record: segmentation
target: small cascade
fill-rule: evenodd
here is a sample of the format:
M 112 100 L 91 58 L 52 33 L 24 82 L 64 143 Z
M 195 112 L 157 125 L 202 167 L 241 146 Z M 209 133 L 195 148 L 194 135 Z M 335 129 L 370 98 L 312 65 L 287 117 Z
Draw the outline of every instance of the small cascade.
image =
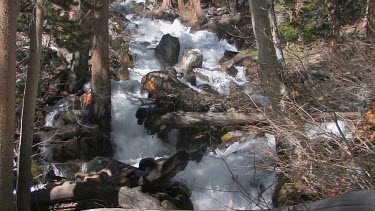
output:
M 199 49 L 203 54 L 203 66 L 200 72 L 210 79 L 200 83 L 207 83 L 220 93 L 227 94 L 231 83 L 242 85 L 247 83 L 243 67 L 235 67 L 239 70 L 237 75 L 231 76 L 213 69 L 220 67 L 218 63 L 226 50 L 236 51 L 237 49 L 224 40 L 219 40 L 215 34 L 207 31 L 201 31 L 191 32 L 190 28 L 182 25 L 178 19 L 173 22 L 138 17 L 133 14 L 126 14 L 127 19 L 131 21 L 127 26 L 131 33 L 130 44 L 130 51 L 134 59 L 135 67 L 129 71 L 131 80 L 127 81 L 112 82 L 112 137 L 116 146 L 115 159 L 136 165 L 141 158 L 148 157 L 167 157 L 176 152 L 175 146 L 178 130 L 175 130 L 169 134 L 168 142 L 163 142 L 156 137 L 148 135 L 146 129 L 138 124 L 135 115 L 139 105 L 150 103 L 147 99 L 147 93 L 142 91 L 140 81 L 142 77 L 148 73 L 159 69 L 160 65 L 154 54 L 154 49 L 163 35 L 168 33 L 173 36 L 178 37 L 181 45 L 180 56 L 189 49 Z M 192 191 L 191 199 L 196 209 L 256 209 L 269 207 L 273 190 L 273 185 L 275 181 L 274 171 L 258 169 L 256 166 L 265 162 L 272 163 L 272 161 L 265 158 L 267 153 L 262 153 L 258 146 L 263 146 L 263 143 L 272 143 L 265 148 L 272 153 L 275 149 L 274 139 L 263 139 L 261 140 L 247 140 L 252 142 L 245 146 L 241 145 L 234 149 L 212 152 L 204 156 L 199 163 L 190 161 L 186 169 L 178 174 L 174 179 L 188 185 Z M 124 7 L 123 11 L 129 11 L 130 3 L 119 4 Z

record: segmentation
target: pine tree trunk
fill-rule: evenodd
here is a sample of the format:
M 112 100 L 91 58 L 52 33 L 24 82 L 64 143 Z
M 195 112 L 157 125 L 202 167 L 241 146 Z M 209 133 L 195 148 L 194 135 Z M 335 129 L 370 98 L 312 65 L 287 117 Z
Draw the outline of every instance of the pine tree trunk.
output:
M 21 128 L 21 135 L 19 149 L 17 185 L 17 210 L 22 211 L 27 211 L 31 209 L 30 196 L 30 188 L 32 179 L 31 170 L 31 163 L 32 149 L 34 126 L 34 122 L 35 110 L 38 86 L 39 76 L 41 65 L 42 32 L 43 30 L 43 10 L 44 0 L 38 0 L 36 3 L 36 15 L 31 24 L 30 37 L 30 56 L 28 64 L 27 79 L 24 95 Z
M 92 58 L 92 101 L 91 110 L 93 114 L 93 119 L 99 126 L 99 130 L 96 138 L 98 141 L 96 148 L 97 148 L 97 153 L 102 156 L 111 156 L 113 152 L 112 151 L 110 136 L 111 112 L 111 88 L 109 66 L 109 33 L 108 28 L 109 8 L 109 4 L 107 0 L 101 0 L 101 8 L 94 10 L 94 20 Z
M 15 103 L 16 61 L 16 37 L 17 19 L 19 8 L 19 0 L 9 1 L 0 1 L 0 200 L 1 210 L 6 211 L 10 211 L 14 210 L 13 183 L 13 159 L 14 155 L 13 151 L 14 147 L 14 133 L 15 111 Z

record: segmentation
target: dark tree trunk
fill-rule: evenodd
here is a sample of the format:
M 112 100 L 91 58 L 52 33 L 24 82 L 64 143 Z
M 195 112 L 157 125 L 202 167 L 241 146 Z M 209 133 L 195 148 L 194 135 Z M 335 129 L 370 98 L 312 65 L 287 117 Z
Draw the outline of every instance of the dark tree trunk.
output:
M 16 39 L 17 19 L 19 8 L 19 0 L 14 0 L 12 1 L 0 1 L 0 82 L 0 200 L 1 210 L 8 211 L 14 210 L 13 183 L 13 160 L 14 140 L 15 106 L 16 60 Z

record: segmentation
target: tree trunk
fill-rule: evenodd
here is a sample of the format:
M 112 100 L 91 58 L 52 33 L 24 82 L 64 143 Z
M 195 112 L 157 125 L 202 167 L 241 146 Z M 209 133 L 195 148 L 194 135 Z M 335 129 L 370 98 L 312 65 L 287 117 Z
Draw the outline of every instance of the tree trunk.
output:
M 285 89 L 281 77 L 281 67 L 277 59 L 276 53 L 273 42 L 272 37 L 270 23 L 268 15 L 268 2 L 263 0 L 249 0 L 251 11 L 252 22 L 254 34 L 256 39 L 258 52 L 258 72 L 260 77 L 261 85 L 263 89 L 269 98 L 273 109 L 277 113 L 281 112 L 281 102 Z
M 184 0 L 178 0 L 178 8 L 180 15 L 183 14 L 184 10 Z
M 249 0 L 250 5 L 253 29 L 257 44 L 258 52 L 258 73 L 260 77 L 261 85 L 263 89 L 269 98 L 272 106 L 274 118 L 279 121 L 279 124 L 288 124 L 289 120 L 284 117 L 282 112 L 283 108 L 282 103 L 282 97 L 285 91 L 285 87 L 282 82 L 280 74 L 281 70 L 281 66 L 277 60 L 275 49 L 273 44 L 272 37 L 267 9 L 267 1 L 263 0 Z M 285 162 L 291 165 L 298 161 L 297 150 L 290 137 L 287 137 L 281 133 L 278 138 L 280 139 L 276 144 L 278 158 L 283 162 Z M 277 173 L 278 182 L 275 188 L 273 199 L 274 206 L 278 206 L 278 195 L 285 181 L 285 176 L 281 173 Z
M 163 0 L 161 7 L 159 11 L 161 12 L 168 8 L 171 8 L 172 7 L 171 0 Z
M 19 8 L 19 0 L 14 0 L 12 1 L 0 1 L 0 200 L 1 210 L 6 211 L 14 210 L 13 183 L 13 161 L 14 135 L 15 105 L 16 59 L 16 37 L 17 19 Z
M 94 20 L 92 58 L 92 96 L 91 111 L 93 115 L 93 121 L 99 124 L 99 130 L 96 138 L 98 141 L 96 148 L 99 155 L 104 156 L 111 156 L 113 152 L 111 144 L 110 135 L 111 113 L 111 88 L 109 66 L 109 44 L 108 46 L 109 36 L 108 22 L 109 14 L 109 4 L 107 0 L 101 0 L 101 6 L 99 9 L 95 9 L 94 14 Z
M 89 81 L 89 67 L 88 63 L 89 59 L 89 50 L 91 45 L 90 41 L 92 32 L 92 23 L 89 17 L 89 10 L 85 4 L 80 0 L 78 5 L 75 10 L 75 19 L 80 22 L 80 26 L 78 30 L 80 43 L 79 49 L 74 52 L 71 67 L 71 73 L 69 76 L 69 83 L 68 90 L 70 93 L 74 93 L 78 92 L 82 88 L 85 83 Z
M 367 0 L 367 4 L 365 20 L 365 28 L 367 39 L 373 42 L 375 41 L 375 12 L 374 10 L 375 0 Z
M 332 25 L 331 30 L 330 42 L 331 48 L 332 49 L 334 50 L 340 33 L 340 26 L 338 18 L 339 7 L 338 0 L 326 0 L 326 8 L 328 16 L 328 19 L 331 25 Z
M 204 18 L 203 12 L 202 12 L 200 0 L 193 0 L 193 6 L 196 18 L 197 18 L 197 21 L 200 25 L 203 22 Z
M 35 110 L 38 86 L 39 76 L 41 65 L 42 32 L 43 30 L 43 12 L 44 0 L 38 0 L 36 3 L 36 13 L 31 24 L 30 37 L 30 56 L 28 64 L 27 79 L 24 94 L 21 128 L 21 135 L 19 149 L 17 185 L 17 210 L 24 211 L 30 210 L 30 187 L 32 179 L 31 170 L 31 163 L 32 149 L 34 126 L 34 122 Z
M 276 54 L 278 60 L 283 68 L 286 68 L 286 64 L 283 52 L 281 45 L 280 37 L 279 36 L 277 23 L 275 14 L 274 5 L 274 0 L 267 0 L 269 1 L 269 5 L 268 10 L 271 27 L 273 41 L 275 46 Z

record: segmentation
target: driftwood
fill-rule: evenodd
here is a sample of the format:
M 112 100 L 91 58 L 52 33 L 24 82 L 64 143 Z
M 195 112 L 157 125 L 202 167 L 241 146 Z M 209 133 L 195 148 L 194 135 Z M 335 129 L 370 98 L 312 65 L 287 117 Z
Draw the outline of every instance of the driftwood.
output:
M 251 123 L 265 122 L 266 118 L 262 113 L 247 113 L 225 112 L 221 113 L 211 112 L 184 112 L 180 111 L 178 112 L 173 112 L 166 114 L 162 116 L 158 120 L 154 121 L 153 126 L 155 128 L 159 128 L 163 125 L 172 128 L 202 127 L 213 126 L 240 125 L 243 125 Z
M 129 209 L 152 209 L 156 210 L 161 209 L 160 202 L 156 199 L 137 190 L 141 188 L 143 192 L 155 192 L 162 191 L 164 188 L 178 172 L 184 170 L 188 163 L 190 155 L 184 151 L 180 151 L 159 165 L 156 162 L 151 164 L 143 162 L 144 171 L 129 165 L 123 165 L 124 168 L 113 175 L 105 177 L 100 177 L 100 173 L 89 178 L 96 178 L 95 182 L 89 182 L 88 178 L 85 182 L 65 182 L 60 185 L 37 191 L 31 193 L 33 207 L 42 206 L 47 206 L 59 203 L 65 203 L 82 201 L 87 200 L 98 200 L 109 206 L 118 206 Z M 131 187 L 139 187 L 131 189 L 123 185 L 128 185 Z
M 68 182 L 64 182 L 61 186 L 56 186 L 51 189 L 42 190 L 31 193 L 32 199 L 32 203 L 35 208 L 38 205 L 50 205 L 58 203 L 62 203 L 75 201 L 88 200 L 97 200 L 104 201 L 108 204 L 110 204 L 113 206 L 119 206 L 123 208 L 130 209 L 140 209 L 157 210 L 162 209 L 158 200 L 136 189 L 131 189 L 127 187 L 116 187 L 116 186 L 99 183 L 84 183 Z
M 138 182 L 139 185 L 141 185 L 144 191 L 152 191 L 157 189 L 164 185 L 169 181 L 179 172 L 184 170 L 188 163 L 190 155 L 184 151 L 179 151 L 181 152 L 178 152 L 166 161 L 158 166 L 156 169 L 152 170 L 147 174 L 143 176 L 142 176 Z

